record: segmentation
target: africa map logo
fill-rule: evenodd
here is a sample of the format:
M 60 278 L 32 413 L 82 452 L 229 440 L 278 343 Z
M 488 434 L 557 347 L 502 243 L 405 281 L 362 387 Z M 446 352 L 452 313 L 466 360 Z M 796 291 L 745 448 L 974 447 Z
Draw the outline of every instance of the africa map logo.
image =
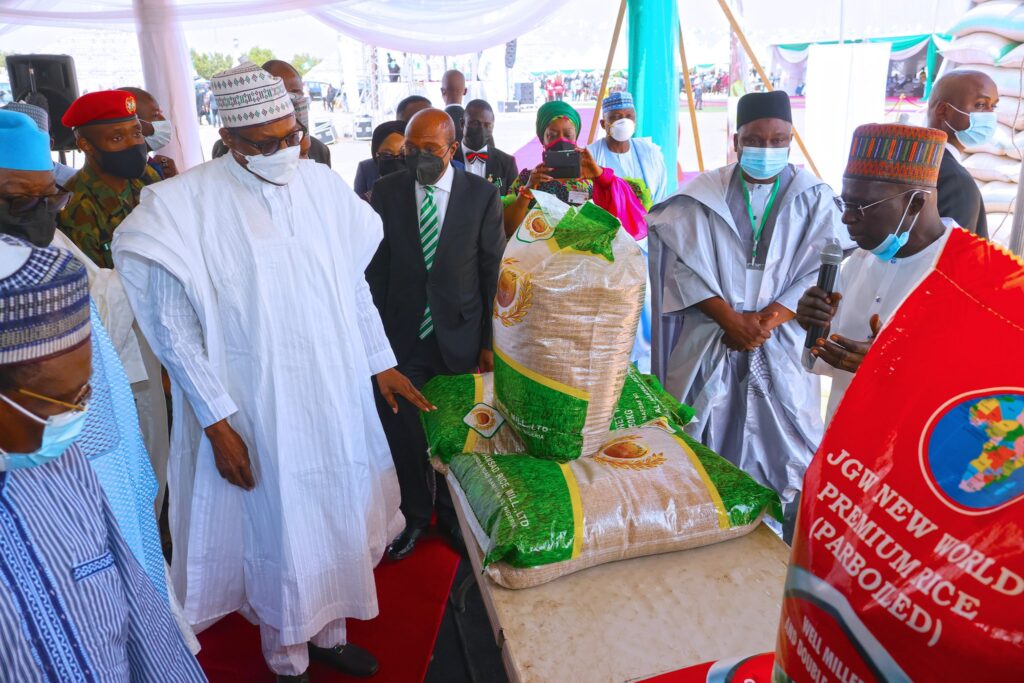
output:
M 929 486 L 948 505 L 966 514 L 984 514 L 1013 503 L 1024 495 L 1024 391 L 1017 389 L 995 389 L 954 399 L 946 404 L 933 416 L 922 443 L 922 464 Z

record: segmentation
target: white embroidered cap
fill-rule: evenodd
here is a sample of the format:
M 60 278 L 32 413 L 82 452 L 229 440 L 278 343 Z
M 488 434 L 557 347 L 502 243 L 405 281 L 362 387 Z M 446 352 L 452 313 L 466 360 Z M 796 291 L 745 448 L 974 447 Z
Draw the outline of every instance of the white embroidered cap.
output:
M 282 80 L 265 71 L 252 62 L 245 62 L 238 66 L 215 75 L 211 80 L 211 88 L 216 99 L 220 117 L 227 128 L 239 128 L 263 124 L 278 120 L 294 113 L 292 102 Z

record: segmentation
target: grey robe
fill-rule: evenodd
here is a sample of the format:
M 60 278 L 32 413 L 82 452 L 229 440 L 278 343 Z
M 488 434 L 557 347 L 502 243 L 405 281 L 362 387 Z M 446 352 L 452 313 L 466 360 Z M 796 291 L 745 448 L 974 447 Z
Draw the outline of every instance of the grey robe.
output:
M 765 344 L 754 352 L 732 352 L 723 344 L 723 331 L 695 305 L 709 298 L 720 297 L 737 310 L 760 310 L 775 301 L 793 311 L 805 290 L 816 283 L 821 248 L 832 239 L 847 247 L 850 242 L 829 186 L 806 171 L 789 166 L 759 248 L 765 259 L 764 276 L 756 302 L 743 302 L 747 267 L 754 235 L 749 219 L 736 220 L 735 200 L 731 210 L 728 199 L 737 164 L 701 174 L 671 198 L 653 209 L 648 218 L 653 314 L 652 370 L 672 394 L 696 408 L 697 416 L 686 430 L 789 501 L 802 489 L 803 474 L 823 435 L 819 379 L 804 370 L 799 359 L 805 334 L 794 320 L 778 326 Z

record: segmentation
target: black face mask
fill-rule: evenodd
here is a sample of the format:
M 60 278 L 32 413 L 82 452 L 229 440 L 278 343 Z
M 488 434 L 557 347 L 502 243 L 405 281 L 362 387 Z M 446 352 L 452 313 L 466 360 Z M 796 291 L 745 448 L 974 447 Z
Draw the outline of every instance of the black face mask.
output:
M 490 135 L 481 127 L 472 127 L 465 130 L 464 142 L 467 149 L 474 151 L 478 151 L 483 149 L 490 143 Z
M 406 162 L 407 166 L 415 175 L 418 182 L 423 185 L 432 185 L 438 181 L 444 171 L 444 160 L 440 157 L 434 155 L 428 152 L 420 151 L 414 154 L 406 156 Z
M 147 163 L 148 148 L 144 142 L 129 148 L 114 152 L 97 149 L 100 156 L 100 169 L 108 174 L 127 179 L 137 179 L 143 176 Z
M 381 177 L 402 170 L 406 169 L 406 162 L 404 157 L 391 157 L 389 158 L 378 158 L 376 162 L 379 173 Z
M 11 214 L 9 206 L 5 203 L 0 203 L 0 232 L 26 240 L 37 247 L 48 247 L 53 240 L 57 225 L 56 214 L 48 209 L 45 203 L 41 203 L 29 211 L 19 214 Z

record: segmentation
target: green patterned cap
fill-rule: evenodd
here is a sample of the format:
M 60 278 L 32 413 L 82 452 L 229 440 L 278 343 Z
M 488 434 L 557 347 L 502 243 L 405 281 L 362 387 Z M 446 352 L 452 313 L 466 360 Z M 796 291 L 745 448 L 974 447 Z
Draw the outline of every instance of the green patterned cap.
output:
M 215 97 L 221 119 L 227 128 L 241 128 L 265 124 L 278 120 L 294 113 L 293 104 L 282 80 L 272 75 L 252 62 L 244 62 L 238 66 L 215 75 L 211 80 L 211 88 Z

